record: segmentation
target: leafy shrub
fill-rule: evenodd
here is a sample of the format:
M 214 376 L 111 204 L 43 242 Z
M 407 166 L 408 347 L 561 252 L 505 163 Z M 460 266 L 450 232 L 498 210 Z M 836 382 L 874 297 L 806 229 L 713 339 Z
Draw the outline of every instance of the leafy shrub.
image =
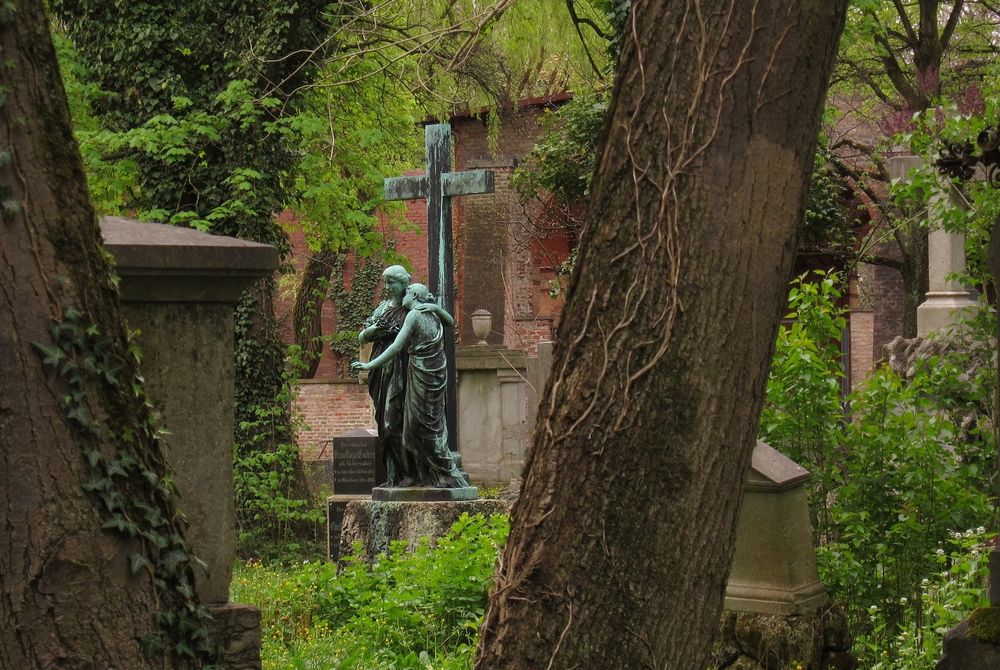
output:
M 767 406 L 761 418 L 760 437 L 813 472 L 809 499 L 817 538 L 819 575 L 835 597 L 845 605 L 863 667 L 902 662 L 903 655 L 939 645 L 941 612 L 968 599 L 968 592 L 940 587 L 931 595 L 932 574 L 967 564 L 953 549 L 970 550 L 954 533 L 991 520 L 991 420 L 969 420 L 989 407 L 991 370 L 981 370 L 970 378 L 963 353 L 950 352 L 918 361 L 904 378 L 886 366 L 877 370 L 842 401 L 839 335 L 844 323 L 836 275 L 819 273 L 819 281 L 807 283 L 803 276 L 794 283 L 789 297 L 792 324 L 781 329 L 768 385 Z M 983 338 L 993 328 L 984 320 Z M 908 665 L 883 665 L 887 668 L 912 667 Z
M 813 527 L 820 534 L 828 527 L 828 504 L 831 492 L 839 482 L 837 465 L 842 441 L 844 414 L 841 385 L 844 376 L 840 360 L 840 340 L 846 324 L 845 310 L 838 305 L 842 297 L 840 276 L 834 272 L 813 271 L 794 280 L 789 291 L 787 321 L 779 330 L 767 386 L 767 402 L 761 416 L 759 434 L 761 439 L 812 471 L 810 494 Z
M 933 670 L 942 653 L 942 637 L 974 610 L 989 604 L 984 585 L 988 571 L 988 539 L 992 537 L 983 527 L 960 533 L 953 533 L 946 544 L 950 550 L 939 548 L 934 555 L 935 571 L 921 582 L 922 593 L 919 601 L 902 600 L 900 605 L 913 611 L 910 625 L 897 628 L 891 644 L 885 644 L 885 617 L 881 615 L 877 605 L 869 606 L 868 614 L 876 624 L 872 635 L 861 634 L 854 645 L 856 650 L 864 650 L 871 661 L 870 670 Z
M 507 517 L 462 516 L 447 534 L 432 547 L 426 539 L 408 550 L 404 543 L 397 543 L 373 565 L 363 563 L 359 549 L 339 567 L 330 563 L 306 564 L 289 571 L 256 564 L 239 566 L 234 576 L 233 599 L 254 604 L 263 610 L 265 669 L 331 668 L 371 670 L 382 668 L 414 668 L 457 669 L 470 667 L 498 550 L 507 536 Z

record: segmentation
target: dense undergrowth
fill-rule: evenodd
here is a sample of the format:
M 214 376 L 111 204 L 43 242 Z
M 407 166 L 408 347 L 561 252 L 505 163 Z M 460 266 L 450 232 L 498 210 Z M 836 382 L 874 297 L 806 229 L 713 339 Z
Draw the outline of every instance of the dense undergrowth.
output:
M 940 354 L 916 359 L 902 371 L 883 364 L 848 394 L 843 393 L 839 339 L 844 326 L 838 275 L 819 273 L 799 278 L 789 295 L 790 325 L 780 330 L 759 437 L 812 471 L 810 502 L 820 575 L 834 598 L 845 605 L 861 667 L 876 670 L 930 670 L 938 659 L 942 635 L 976 606 L 983 604 L 987 527 L 993 527 L 993 433 L 992 400 L 995 363 L 991 355 L 974 357 L 977 342 L 990 342 L 994 319 L 987 314 L 968 325 L 967 336 L 939 348 Z
M 232 582 L 232 600 L 260 607 L 264 632 L 262 654 L 265 670 L 373 670 L 382 668 L 452 670 L 470 668 L 497 554 L 509 531 L 506 516 L 463 516 L 433 548 L 426 540 L 407 550 L 404 543 L 393 544 L 389 553 L 370 566 L 360 559 L 360 550 L 339 565 L 325 562 L 309 562 L 288 568 L 252 562 L 238 565 Z

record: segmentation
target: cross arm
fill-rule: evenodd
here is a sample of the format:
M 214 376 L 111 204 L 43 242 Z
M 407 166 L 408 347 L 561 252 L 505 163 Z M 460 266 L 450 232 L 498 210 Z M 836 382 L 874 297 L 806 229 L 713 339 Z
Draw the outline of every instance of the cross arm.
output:
M 389 201 L 398 200 L 407 200 L 418 199 L 427 197 L 429 188 L 428 184 L 428 180 L 426 176 L 406 176 L 400 177 L 384 178 L 384 189 L 385 199 Z
M 489 193 L 494 192 L 495 174 L 493 170 L 470 170 L 466 171 L 446 173 L 442 175 L 442 194 L 447 197 L 456 196 Z

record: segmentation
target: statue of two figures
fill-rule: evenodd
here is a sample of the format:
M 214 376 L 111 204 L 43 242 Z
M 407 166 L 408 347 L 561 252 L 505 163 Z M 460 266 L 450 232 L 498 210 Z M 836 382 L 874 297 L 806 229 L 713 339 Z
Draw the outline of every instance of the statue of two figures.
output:
M 383 281 L 387 298 L 375 309 L 359 335 L 360 343 L 373 343 L 370 362 L 352 362 L 352 369 L 369 371 L 369 392 L 374 404 L 377 427 L 386 461 L 387 482 L 376 490 L 412 487 L 443 489 L 469 489 L 469 482 L 457 465 L 448 444 L 446 413 L 447 366 L 444 342 L 446 327 L 454 327 L 454 320 L 423 284 L 410 284 L 410 274 L 401 266 L 393 265 L 383 271 Z

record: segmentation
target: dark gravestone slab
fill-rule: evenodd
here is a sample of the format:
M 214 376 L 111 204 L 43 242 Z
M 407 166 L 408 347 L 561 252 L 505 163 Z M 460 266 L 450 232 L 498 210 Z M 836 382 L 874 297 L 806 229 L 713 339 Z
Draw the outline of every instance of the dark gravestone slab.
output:
M 375 431 L 368 429 L 351 430 L 332 439 L 333 458 L 333 494 L 338 495 L 370 495 L 373 488 L 387 480 L 384 460 L 379 440 Z
M 342 526 L 348 504 L 354 501 L 360 501 L 371 500 L 368 495 L 332 495 L 327 500 L 327 530 L 328 542 L 327 547 L 329 560 L 336 561 L 341 557 L 341 544 Z

